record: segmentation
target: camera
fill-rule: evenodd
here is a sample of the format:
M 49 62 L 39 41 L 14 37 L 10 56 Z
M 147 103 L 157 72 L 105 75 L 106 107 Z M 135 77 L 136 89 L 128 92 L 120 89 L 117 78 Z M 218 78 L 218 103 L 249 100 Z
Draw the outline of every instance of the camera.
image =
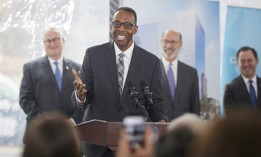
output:
M 144 126 L 145 121 L 144 117 L 140 116 L 128 116 L 124 118 L 123 122 L 124 128 L 128 136 L 128 138 L 130 142 L 130 146 L 133 150 L 134 149 L 139 145 L 143 146 L 144 144 L 144 134 L 145 124 Z

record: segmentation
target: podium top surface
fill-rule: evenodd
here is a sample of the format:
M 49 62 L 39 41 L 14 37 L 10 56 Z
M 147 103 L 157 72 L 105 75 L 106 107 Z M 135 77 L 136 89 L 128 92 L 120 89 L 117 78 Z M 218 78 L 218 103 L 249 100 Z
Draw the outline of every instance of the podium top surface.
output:
M 123 123 L 121 122 L 109 122 L 101 120 L 97 120 L 96 119 L 81 123 L 75 126 L 76 129 L 79 135 L 79 137 L 81 141 L 85 141 L 87 143 L 111 147 L 117 147 L 117 145 L 119 137 L 119 132 L 123 127 Z M 149 122 L 145 122 L 145 126 L 150 126 L 152 127 L 154 132 L 158 134 L 165 131 L 168 125 L 168 123 Z

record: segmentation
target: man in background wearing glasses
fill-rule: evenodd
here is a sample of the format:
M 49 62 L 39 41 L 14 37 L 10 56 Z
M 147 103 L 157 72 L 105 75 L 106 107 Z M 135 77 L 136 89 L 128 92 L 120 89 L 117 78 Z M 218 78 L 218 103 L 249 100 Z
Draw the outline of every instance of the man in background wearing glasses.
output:
M 36 59 L 24 64 L 23 69 L 23 77 L 21 82 L 19 98 L 19 102 L 21 107 L 27 116 L 27 123 L 31 121 L 35 117 L 40 114 L 44 112 L 55 111 L 55 110 L 59 111 L 63 113 L 67 116 L 73 118 L 76 123 L 80 122 L 83 115 L 83 112 L 73 106 L 70 98 L 72 93 L 74 89 L 73 83 L 74 77 L 71 71 L 74 67 L 77 71 L 80 69 L 80 65 L 73 61 L 65 58 L 62 54 L 64 43 L 64 38 L 60 30 L 56 28 L 49 28 L 44 34 L 43 43 L 46 56 Z
M 138 31 L 136 12 L 132 8 L 126 7 L 122 7 L 116 11 L 113 17 L 111 32 L 114 40 L 111 42 L 96 46 L 87 49 L 79 75 L 74 70 L 75 79 L 74 83 L 76 90 L 72 97 L 73 100 L 78 107 L 84 107 L 88 106 L 85 112 L 83 120 L 88 121 L 94 119 L 103 120 L 113 122 L 122 122 L 123 118 L 130 112 L 134 112 L 140 109 L 136 106 L 135 106 L 132 99 L 129 95 L 130 81 L 141 96 L 140 82 L 145 81 L 153 94 L 152 96 L 153 102 L 148 110 L 149 120 L 155 122 L 164 122 L 168 119 L 162 102 L 162 88 L 160 78 L 160 60 L 154 55 L 135 44 L 133 37 Z M 113 152 L 109 148 L 90 144 L 86 144 L 86 148 L 87 157 L 112 157 L 114 156 Z
M 168 30 L 163 32 L 161 40 L 162 54 L 163 56 L 161 60 L 162 77 L 163 91 L 163 100 L 165 104 L 169 120 L 170 121 L 178 117 L 187 112 L 194 113 L 199 115 L 200 113 L 199 91 L 197 70 L 194 68 L 178 60 L 178 55 L 182 46 L 182 34 L 174 30 Z

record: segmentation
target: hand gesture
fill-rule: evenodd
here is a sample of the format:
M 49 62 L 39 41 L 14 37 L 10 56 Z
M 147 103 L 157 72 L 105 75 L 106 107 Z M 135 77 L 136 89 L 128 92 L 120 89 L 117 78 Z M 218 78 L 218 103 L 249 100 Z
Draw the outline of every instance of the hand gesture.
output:
M 84 84 L 83 83 L 78 74 L 76 70 L 74 69 L 72 69 L 72 72 L 74 76 L 75 80 L 74 79 L 73 84 L 76 90 L 77 97 L 78 97 L 80 101 L 84 101 L 86 98 L 87 88 L 86 90 L 86 85 Z

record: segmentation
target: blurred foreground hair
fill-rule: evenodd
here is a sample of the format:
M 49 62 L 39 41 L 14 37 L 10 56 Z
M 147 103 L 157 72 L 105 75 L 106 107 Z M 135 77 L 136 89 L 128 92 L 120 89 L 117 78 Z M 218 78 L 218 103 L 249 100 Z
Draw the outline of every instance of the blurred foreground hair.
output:
M 59 112 L 51 112 L 49 113 L 44 113 L 40 115 L 31 121 L 29 125 L 28 132 L 26 135 L 26 145 L 25 145 L 22 157 L 80 157 L 80 146 L 77 134 L 72 124 L 69 119 Z
M 195 144 L 194 151 L 192 151 L 191 156 L 196 157 L 261 157 L 261 116 L 260 111 L 254 110 L 247 108 L 242 108 L 240 109 L 236 109 L 223 119 L 221 119 L 215 122 L 198 142 Z

